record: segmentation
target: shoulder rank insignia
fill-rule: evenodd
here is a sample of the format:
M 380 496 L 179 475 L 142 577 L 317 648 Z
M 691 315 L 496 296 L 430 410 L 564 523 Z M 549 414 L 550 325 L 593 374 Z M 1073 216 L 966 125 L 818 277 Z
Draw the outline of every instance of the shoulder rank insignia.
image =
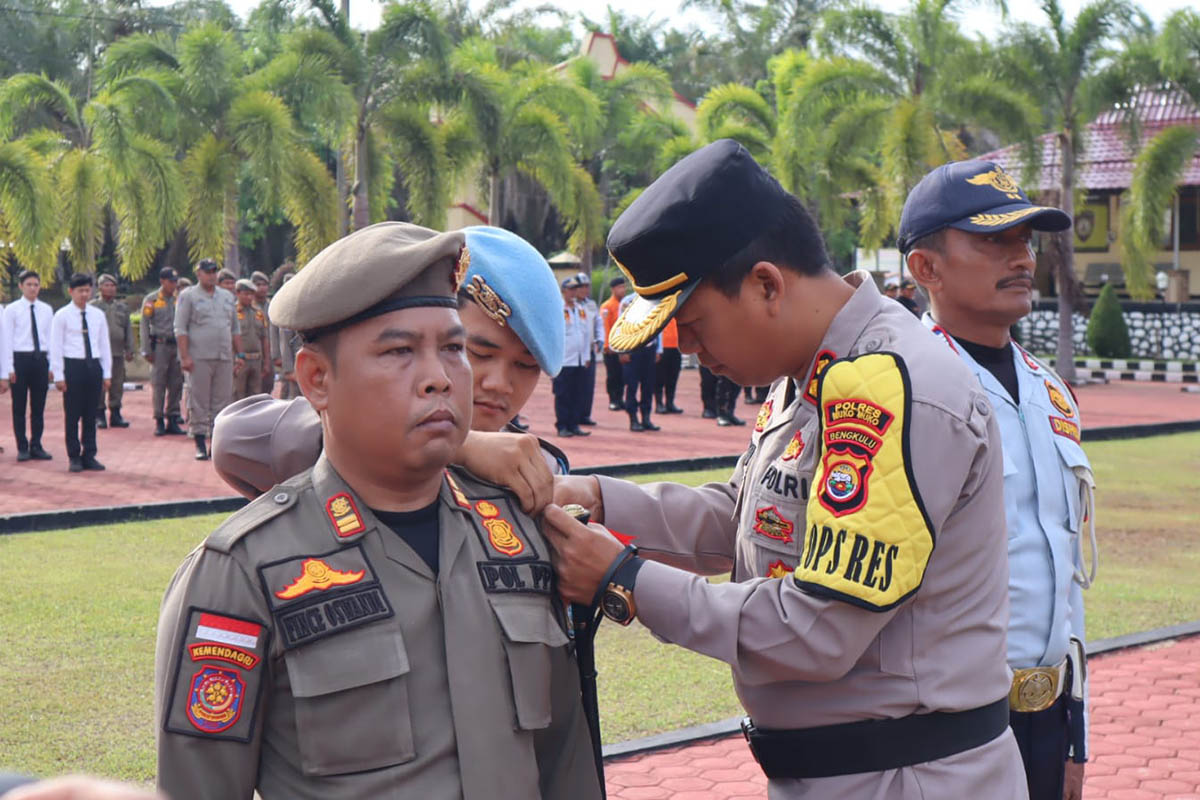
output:
M 1004 194 L 1010 199 L 1017 200 L 1021 199 L 1020 195 L 1021 189 L 1014 180 L 999 166 L 994 169 L 984 172 L 967 179 L 968 183 L 979 186 L 988 186 Z
M 507 320 L 511 315 L 511 309 L 487 282 L 481 274 L 475 274 L 466 288 L 466 292 L 473 298 L 486 314 L 501 326 L 507 325 Z
M 471 503 L 450 472 L 447 469 L 445 476 L 452 495 L 457 505 L 467 510 L 471 509 Z
M 817 394 L 820 376 L 832 361 L 836 360 L 836 354 L 828 350 L 824 350 L 817 355 L 804 392 L 804 399 L 814 405 L 817 403 Z
M 205 666 L 193 675 L 186 713 L 188 719 L 194 727 L 205 733 L 211 734 L 227 730 L 235 725 L 241 714 L 245 692 L 245 684 L 237 670 Z
M 1056 434 L 1069 439 L 1079 444 L 1081 440 L 1080 428 L 1076 423 L 1070 420 L 1051 415 L 1049 419 L 1052 431 Z
M 511 557 L 519 554 L 524 551 L 525 545 L 515 532 L 512 525 L 506 520 L 500 518 L 500 511 L 496 505 L 486 500 L 482 500 L 475 504 L 475 510 L 483 519 L 483 526 L 488 531 L 489 541 L 497 551 Z
M 301 564 L 301 573 L 289 584 L 282 589 L 275 592 L 275 596 L 284 600 L 291 600 L 313 591 L 325 591 L 335 586 L 351 584 L 361 581 L 365 574 L 365 570 L 351 571 L 342 571 L 334 569 L 320 558 L 308 558 Z
M 769 423 L 772 416 L 773 408 L 773 399 L 768 399 L 763 405 L 758 412 L 754 429 L 755 432 L 762 432 Z
M 794 524 L 782 516 L 774 505 L 756 510 L 754 530 L 767 537 L 785 543 L 789 543 L 793 540 Z
M 1054 407 L 1067 417 L 1074 417 L 1075 413 L 1074 409 L 1058 387 L 1048 379 L 1044 381 L 1050 401 Z
M 777 560 L 769 564 L 765 577 L 773 579 L 782 579 L 793 573 L 794 569 L 781 560 Z
M 360 515 L 352 497 L 347 493 L 342 492 L 328 499 L 326 506 L 327 513 L 339 537 L 348 537 L 362 532 L 365 528 Z
M 803 436 L 801 431 L 796 431 L 783 452 L 781 459 L 784 461 L 790 461 L 795 459 L 803 452 L 804 446 Z

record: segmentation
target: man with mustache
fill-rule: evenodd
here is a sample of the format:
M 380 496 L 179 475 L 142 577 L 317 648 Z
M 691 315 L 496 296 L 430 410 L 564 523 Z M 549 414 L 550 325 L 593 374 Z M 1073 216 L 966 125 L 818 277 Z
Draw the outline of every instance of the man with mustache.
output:
M 536 249 L 517 235 L 496 227 L 476 226 L 463 229 L 471 259 L 459 295 L 459 313 L 467 333 L 467 356 L 473 370 L 474 395 L 470 434 L 456 462 L 511 487 L 527 510 L 549 502 L 551 489 L 544 477 L 547 465 L 557 475 L 569 472 L 567 457 L 556 446 L 529 435 L 500 435 L 495 432 L 520 433 L 508 422 L 523 409 L 543 373 L 552 378 L 560 372 L 564 350 L 564 324 L 560 311 L 562 303 L 559 287 L 550 266 Z M 250 499 L 314 464 L 321 450 L 321 424 L 306 398 L 284 401 L 261 395 L 233 403 L 219 415 L 215 427 L 213 448 L 216 471 L 235 489 Z M 498 472 L 493 465 L 499 460 L 505 465 Z
M 1010 340 L 1010 327 L 1031 311 L 1035 258 L 1031 241 L 1034 231 L 1064 231 L 1071 226 L 1071 218 L 1059 209 L 1035 206 L 999 165 L 984 160 L 946 164 L 930 172 L 910 193 L 902 213 L 898 239 L 910 273 L 927 292 L 932 306 L 922 319 L 971 369 L 992 405 L 1003 443 L 1010 600 L 1007 657 L 1014 676 L 1010 699 L 1012 727 L 1024 761 L 1030 797 L 1037 800 L 1081 797 L 1086 757 L 1084 619 L 1082 589 L 1090 585 L 1095 569 L 1093 482 L 1089 462 L 1080 445 L 1079 410 L 1069 387 L 1051 368 Z M 1082 544 L 1085 528 L 1091 532 L 1092 567 L 1085 567 Z
M 179 798 L 293 798 L 460 797 L 465 799 L 599 798 L 600 790 L 561 604 L 554 593 L 548 544 L 509 494 L 449 465 L 466 437 L 472 404 L 471 341 L 457 313 L 459 289 L 486 295 L 485 282 L 463 283 L 470 255 L 463 232 L 439 233 L 407 223 L 385 222 L 360 230 L 325 249 L 276 294 L 270 315 L 302 338 L 294 369 L 300 388 L 320 419 L 323 447 L 315 465 L 275 487 L 224 523 L 189 555 L 171 582 L 162 607 L 156 657 L 159 787 Z M 500 315 L 505 306 L 485 301 Z

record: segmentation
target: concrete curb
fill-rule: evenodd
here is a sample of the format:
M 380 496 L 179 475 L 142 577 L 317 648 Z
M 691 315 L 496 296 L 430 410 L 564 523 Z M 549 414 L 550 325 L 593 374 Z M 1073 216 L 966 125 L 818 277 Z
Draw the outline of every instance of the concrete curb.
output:
M 617 759 L 739 734 L 741 717 L 727 719 L 684 728 L 650 736 L 604 746 L 602 750 L 605 759 Z M 1200 620 L 1091 642 L 1086 646 L 1090 657 L 1121 650 L 1194 635 L 1200 635 Z

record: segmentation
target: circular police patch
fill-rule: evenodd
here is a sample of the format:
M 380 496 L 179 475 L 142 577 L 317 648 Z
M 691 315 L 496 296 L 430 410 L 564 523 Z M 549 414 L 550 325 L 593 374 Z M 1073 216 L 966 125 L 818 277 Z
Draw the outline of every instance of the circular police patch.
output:
M 236 670 L 205 666 L 195 674 L 192 681 L 187 710 L 187 717 L 193 726 L 206 733 L 215 733 L 229 729 L 236 723 L 242 711 L 245 688 L 245 684 Z
M 860 479 L 858 471 L 852 463 L 844 462 L 836 462 L 830 465 L 826 480 L 826 489 L 831 498 L 839 502 L 843 502 L 853 497 L 859 491 Z

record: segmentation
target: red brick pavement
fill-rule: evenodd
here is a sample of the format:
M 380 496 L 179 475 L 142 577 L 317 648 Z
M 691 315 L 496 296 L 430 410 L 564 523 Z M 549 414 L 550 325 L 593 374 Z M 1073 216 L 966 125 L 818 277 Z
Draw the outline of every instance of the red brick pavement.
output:
M 7 450 L 0 455 L 0 514 L 216 497 L 233 494 L 206 462 L 195 462 L 192 440 L 182 437 L 152 437 L 149 389 L 126 392 L 124 412 L 134 427 L 99 431 L 99 458 L 107 467 L 107 472 L 68 474 L 65 452 L 61 395 L 52 387 L 47 402 L 44 444 L 55 457 L 54 461 L 17 463 L 11 429 L 11 394 L 0 395 L 0 444 Z M 677 402 L 688 413 L 654 418 L 664 429 L 656 433 L 632 434 L 623 412 L 608 411 L 601 368 L 593 416 L 600 423 L 587 438 L 558 439 L 554 435 L 553 398 L 548 380 L 543 379 L 523 414 L 532 424 L 532 431 L 563 447 L 576 467 L 737 454 L 743 450 L 749 436 L 749 426 L 722 428 L 700 416 L 698 371 L 682 372 Z M 1079 395 L 1085 425 L 1094 426 L 1200 419 L 1200 395 L 1181 393 L 1175 385 L 1135 383 L 1082 386 Z M 739 415 L 753 421 L 757 408 L 746 408 L 739 399 Z
M 1200 635 L 1099 656 L 1091 660 L 1091 760 L 1086 769 L 1084 797 L 1090 800 L 1200 800 Z M 611 761 L 605 765 L 609 800 L 716 800 L 766 796 L 766 782 L 740 734 L 724 738 Z

